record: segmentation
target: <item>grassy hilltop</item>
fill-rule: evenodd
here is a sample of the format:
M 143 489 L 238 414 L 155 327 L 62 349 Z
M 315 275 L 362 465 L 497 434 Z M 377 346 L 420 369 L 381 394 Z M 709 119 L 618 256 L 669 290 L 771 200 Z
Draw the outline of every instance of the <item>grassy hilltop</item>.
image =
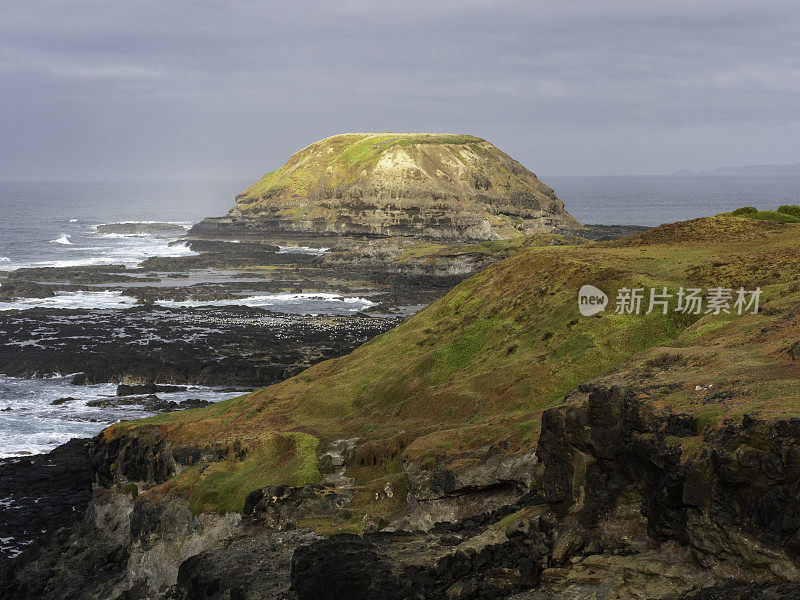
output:
M 258 230 L 274 234 L 287 231 L 321 234 L 383 236 L 411 236 L 437 240 L 476 241 L 514 238 L 533 233 L 564 233 L 580 229 L 580 225 L 568 214 L 554 192 L 521 164 L 481 138 L 467 135 L 423 133 L 352 133 L 332 136 L 316 142 L 292 155 L 284 166 L 267 174 L 237 197 L 237 204 L 230 212 L 234 218 L 256 221 Z
M 374 501 L 374 492 L 389 482 L 404 490 L 403 461 L 450 465 L 453 470 L 476 459 L 472 452 L 489 444 L 501 445 L 509 455 L 536 446 L 542 411 L 563 402 L 582 402 L 578 386 L 591 380 L 632 386 L 659 408 L 696 416 L 700 425 L 695 435 L 673 441 L 692 452 L 703 444 L 703 430 L 752 414 L 766 419 L 800 415 L 800 383 L 795 359 L 800 356 L 800 224 L 725 214 L 661 227 L 612 242 L 580 243 L 574 238 L 560 238 L 561 245 L 541 244 L 537 235 L 513 243 L 514 253 L 460 285 L 396 329 L 379 336 L 347 356 L 319 364 L 282 383 L 213 406 L 114 425 L 103 432 L 107 441 L 131 438 L 168 441 L 172 448 L 230 449 L 225 460 L 212 461 L 212 452 L 145 494 L 175 494 L 187 497 L 194 511 L 239 511 L 248 492 L 265 485 L 318 483 L 326 466 L 317 459 L 328 443 L 341 438 L 360 438 L 358 451 L 346 474 L 355 479 L 355 509 L 387 517 L 403 504 L 405 493 Z M 678 287 L 762 287 L 761 313 L 754 315 L 613 315 L 616 290 L 623 287 L 666 287 L 675 292 Z M 609 295 L 609 308 L 595 317 L 579 316 L 576 292 L 584 284 L 596 285 Z M 359 530 L 360 514 L 339 528 Z
M 353 133 L 333 136 L 314 143 L 291 156 L 285 165 L 279 169 L 267 173 L 257 182 L 236 197 L 246 211 L 256 211 L 268 199 L 279 194 L 298 199 L 307 198 L 319 181 L 321 174 L 325 174 L 332 187 L 353 181 L 365 171 L 374 169 L 384 152 L 394 147 L 403 148 L 412 148 L 417 145 L 441 145 L 457 155 L 458 146 L 478 148 L 486 141 L 474 136 L 451 134 L 363 134 Z

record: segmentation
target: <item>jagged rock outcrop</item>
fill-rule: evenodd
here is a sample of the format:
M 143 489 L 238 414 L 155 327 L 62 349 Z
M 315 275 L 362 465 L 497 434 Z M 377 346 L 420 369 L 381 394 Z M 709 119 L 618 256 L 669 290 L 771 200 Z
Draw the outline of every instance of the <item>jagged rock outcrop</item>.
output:
M 236 237 L 247 240 L 279 241 L 283 239 L 302 240 L 304 236 L 344 236 L 365 237 L 408 236 L 437 241 L 477 241 L 513 238 L 524 234 L 575 231 L 581 226 L 566 212 L 562 201 L 531 172 L 487 141 L 473 136 L 442 134 L 357 133 L 337 135 L 321 140 L 294 154 L 283 167 L 267 174 L 258 182 L 236 197 L 237 204 L 227 217 L 205 220 L 191 229 L 190 238 Z
M 590 389 L 588 403 L 550 409 L 543 414 L 541 436 L 538 444 L 540 489 L 544 500 L 562 517 L 570 515 L 587 527 L 595 526 L 625 502 L 639 506 L 650 538 L 661 541 L 675 540 L 690 548 L 697 561 L 710 568 L 723 568 L 757 577 L 797 580 L 800 576 L 798 557 L 800 550 L 800 420 L 792 419 L 768 423 L 745 417 L 740 424 L 732 424 L 707 432 L 700 454 L 682 459 L 681 446 L 667 444 L 667 437 L 684 433 L 687 423 L 670 415 L 660 415 L 647 403 L 637 400 L 632 393 L 614 387 Z
M 415 461 L 407 461 L 403 466 L 408 482 L 408 494 L 406 508 L 391 521 L 389 530 L 429 530 L 439 523 L 456 522 L 514 504 L 528 492 L 538 458 L 534 451 L 510 455 L 502 445 L 490 445 L 472 453 L 458 464 L 438 461 L 434 466 L 427 466 Z
M 179 566 L 187 559 L 198 554 L 219 540 L 230 537 L 241 519 L 237 514 L 218 515 L 206 514 L 194 516 L 184 501 L 135 501 L 130 494 L 102 492 L 90 503 L 83 521 L 73 530 L 62 528 L 50 539 L 29 551 L 31 557 L 22 565 L 9 565 L 6 571 L 0 574 L 0 597 L 5 599 L 78 600 L 149 598 L 160 597 L 177 579 Z
M 466 469 L 450 463 L 406 464 L 409 511 L 388 528 L 362 535 L 322 536 L 303 525 L 309 521 L 348 522 L 354 490 L 326 485 L 266 487 L 250 493 L 243 515 L 192 515 L 184 501 L 139 497 L 100 490 L 77 531 L 62 531 L 7 581 L 12 598 L 59 598 L 58 584 L 78 598 L 104 597 L 215 600 L 234 598 L 387 598 L 544 600 L 548 598 L 653 598 L 676 600 L 692 593 L 694 598 L 789 598 L 798 593 L 798 487 L 800 483 L 800 419 L 771 422 L 748 419 L 704 432 L 701 449 L 686 457 L 674 439 L 694 434 L 698 424 L 691 416 L 659 411 L 627 389 L 587 386 L 581 389 L 585 400 L 545 410 L 537 449 L 521 454 L 504 454 L 498 445 L 480 449 L 481 460 Z M 134 478 L 147 486 L 165 479 L 177 465 L 193 462 L 199 450 L 171 450 L 157 441 L 132 441 L 113 447 L 98 436 L 92 448 L 98 483 L 115 487 Z M 349 440 L 338 440 L 344 461 L 354 453 Z
M 344 509 L 352 502 L 354 494 L 352 489 L 337 490 L 331 485 L 286 486 L 282 485 L 263 488 L 250 492 L 245 502 L 243 514 L 253 516 L 270 528 L 278 531 L 293 527 L 301 519 L 338 516 L 340 520 L 351 517 Z

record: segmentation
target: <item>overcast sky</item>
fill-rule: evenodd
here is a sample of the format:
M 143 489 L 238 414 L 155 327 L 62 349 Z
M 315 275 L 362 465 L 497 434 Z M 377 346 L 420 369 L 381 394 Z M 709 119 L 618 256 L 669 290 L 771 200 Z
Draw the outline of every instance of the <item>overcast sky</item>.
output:
M 488 139 L 539 174 L 646 174 L 744 164 L 800 162 L 800 3 L 795 1 L 671 0 L 626 2 L 608 0 L 479 2 L 471 0 L 263 2 L 131 0 L 4 0 L 0 5 L 0 179 L 254 178 L 281 165 L 291 153 L 320 138 L 346 131 L 442 131 L 474 134 Z

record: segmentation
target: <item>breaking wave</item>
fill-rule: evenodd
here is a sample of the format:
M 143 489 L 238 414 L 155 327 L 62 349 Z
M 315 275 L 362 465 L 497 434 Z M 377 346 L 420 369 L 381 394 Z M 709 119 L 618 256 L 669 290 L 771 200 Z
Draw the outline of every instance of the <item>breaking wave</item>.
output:
M 51 240 L 50 243 L 55 243 L 65 245 L 74 245 L 70 238 L 70 236 L 66 234 L 63 234 L 62 236 L 54 240 Z

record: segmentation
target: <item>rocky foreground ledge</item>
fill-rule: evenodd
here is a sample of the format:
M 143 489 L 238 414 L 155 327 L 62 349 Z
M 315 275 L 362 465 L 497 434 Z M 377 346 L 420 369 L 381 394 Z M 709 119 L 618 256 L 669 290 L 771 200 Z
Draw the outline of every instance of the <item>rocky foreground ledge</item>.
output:
M 785 598 L 800 593 L 798 578 L 800 519 L 787 501 L 800 490 L 800 422 L 796 419 L 767 423 L 752 418 L 706 434 L 701 455 L 689 456 L 669 440 L 697 430 L 692 417 L 656 411 L 630 390 L 585 387 L 586 400 L 543 412 L 538 445 L 510 458 L 497 445 L 483 449 L 484 461 L 473 466 L 407 464 L 403 467 L 409 479 L 407 512 L 373 533 L 323 536 L 302 525 L 314 519 L 346 519 L 353 494 L 335 485 L 272 487 L 251 492 L 243 515 L 193 515 L 184 501 L 146 500 L 101 486 L 78 527 L 64 529 L 3 569 L 3 598 L 162 598 L 166 599 L 279 598 L 319 599 L 332 598 L 510 598 L 532 600 L 551 598 Z M 109 463 L 145 484 L 161 481 L 190 458 L 165 446 L 112 448 L 99 436 L 92 445 L 96 481 L 107 484 Z M 344 472 L 359 455 L 359 442 L 345 444 L 340 469 Z M 745 572 L 761 583 L 730 582 Z

